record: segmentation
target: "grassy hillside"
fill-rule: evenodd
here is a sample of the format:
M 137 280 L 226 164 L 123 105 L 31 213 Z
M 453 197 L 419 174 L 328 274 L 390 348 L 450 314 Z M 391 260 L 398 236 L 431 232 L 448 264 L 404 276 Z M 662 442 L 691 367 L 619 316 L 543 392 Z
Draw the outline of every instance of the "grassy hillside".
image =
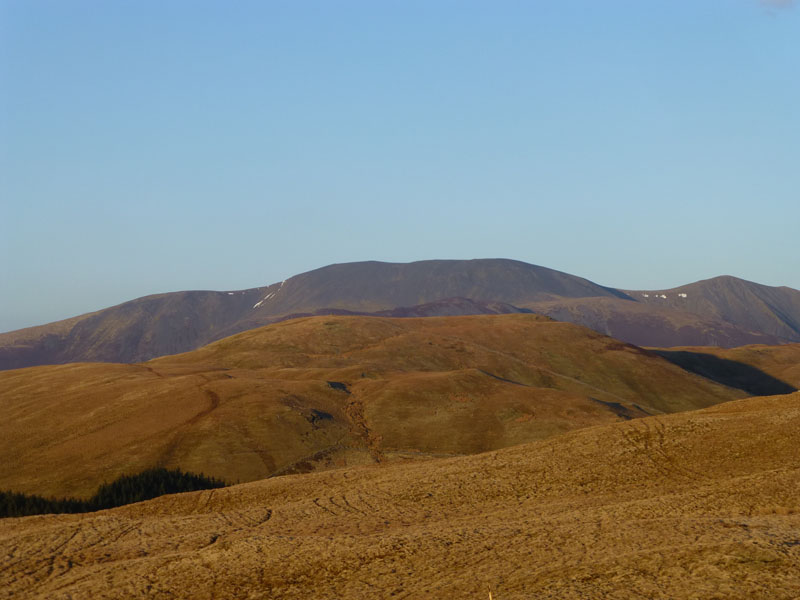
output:
M 0 575 L 0 596 L 31 598 L 179 596 L 197 598 L 273 597 L 290 599 L 431 598 L 487 598 L 489 589 L 496 600 L 561 599 L 716 598 L 793 600 L 800 596 L 800 452 L 800 394 L 736 401 L 696 412 L 667 415 L 583 429 L 554 438 L 479 455 L 434 461 L 378 465 L 267 480 L 213 491 L 176 495 L 89 516 L 60 515 L 0 521 L 0 555 L 10 557 Z
M 179 468 L 233 482 L 350 465 L 476 453 L 548 437 L 572 429 L 655 414 L 694 409 L 745 396 L 745 392 L 720 385 L 686 371 L 653 354 L 574 325 L 534 315 L 509 315 L 406 319 L 351 317 L 316 317 L 283 322 L 227 338 L 196 351 L 136 365 L 84 364 L 29 368 L 0 373 L 0 407 L 5 417 L 0 424 L 0 488 L 39 495 L 88 497 L 104 480 L 154 467 Z

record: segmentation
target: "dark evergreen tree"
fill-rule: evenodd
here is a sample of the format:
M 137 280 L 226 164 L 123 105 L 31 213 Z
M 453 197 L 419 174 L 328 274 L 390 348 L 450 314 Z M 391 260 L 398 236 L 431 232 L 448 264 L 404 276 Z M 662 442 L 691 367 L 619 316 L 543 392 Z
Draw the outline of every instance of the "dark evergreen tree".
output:
M 12 492 L 0 491 L 0 517 L 15 517 L 51 513 L 70 513 L 87 512 L 115 507 L 146 500 L 167 494 L 218 488 L 226 486 L 223 481 L 200 474 L 186 473 L 179 469 L 169 470 L 161 468 L 147 470 L 137 475 L 124 475 L 110 483 L 104 483 L 88 501 L 72 499 L 50 499 L 39 496 Z
M 178 469 L 168 470 L 162 468 L 147 470 L 137 475 L 123 476 L 108 484 L 103 484 L 89 501 L 92 510 L 97 510 L 114 507 L 150 499 L 163 495 L 168 494 L 224 487 L 224 482 L 201 474 L 185 473 Z

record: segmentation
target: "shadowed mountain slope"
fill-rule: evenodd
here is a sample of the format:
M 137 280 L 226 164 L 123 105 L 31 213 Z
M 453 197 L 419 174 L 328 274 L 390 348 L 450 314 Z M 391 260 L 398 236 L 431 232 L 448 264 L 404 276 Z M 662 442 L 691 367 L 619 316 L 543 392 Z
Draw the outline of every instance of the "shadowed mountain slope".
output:
M 223 337 L 303 314 L 374 314 L 394 316 L 434 316 L 535 311 L 589 327 L 633 344 L 654 346 L 715 345 L 728 347 L 754 343 L 775 344 L 800 340 L 800 291 L 765 286 L 726 276 L 664 291 L 626 292 L 598 285 L 585 279 L 543 267 L 505 259 L 439 260 L 404 263 L 363 262 L 329 265 L 269 286 L 232 292 L 192 291 L 148 296 L 90 314 L 42 326 L 0 334 L 0 369 L 84 361 L 134 362 L 194 349 Z
M 723 347 L 732 347 L 750 344 L 777 344 L 786 343 L 785 339 L 776 336 L 747 330 L 737 325 L 717 318 L 703 317 L 686 311 L 655 304 L 646 304 L 613 298 L 581 298 L 529 303 L 524 305 L 528 309 L 560 321 L 566 321 L 582 325 L 626 342 L 642 346 L 713 345 Z
M 129 362 L 185 351 L 212 340 L 235 325 L 241 315 L 248 313 L 259 297 L 260 289 L 232 292 L 193 291 L 154 295 L 127 302 L 117 306 L 52 324 L 0 334 L 0 367 L 5 369 L 46 364 L 57 364 L 82 361 Z
M 91 515 L 57 515 L 0 521 L 0 553 L 8 558 L 0 575 L 0 597 L 61 599 L 80 597 L 126 598 L 152 596 L 206 598 L 270 597 L 291 599 L 432 598 L 486 598 L 490 589 L 495 600 L 562 599 L 716 598 L 793 600 L 800 596 L 800 452 L 800 394 L 737 401 L 696 412 L 654 417 L 584 429 L 546 440 L 474 456 L 423 462 L 363 467 L 266 480 L 224 489 L 171 496 Z
M 509 304 L 497 301 L 483 301 L 455 297 L 409 307 L 401 307 L 373 312 L 354 311 L 338 308 L 325 308 L 303 313 L 292 313 L 275 319 L 271 322 L 278 322 L 291 319 L 314 316 L 368 316 L 402 318 L 409 317 L 457 316 L 528 313 L 535 312 L 529 309 L 516 307 Z
M 477 302 L 466 312 L 483 313 L 483 305 L 494 302 L 509 304 L 559 297 L 603 296 L 624 297 L 625 293 L 600 286 L 582 278 L 522 262 L 504 259 L 478 259 L 474 260 L 437 260 L 408 263 L 385 263 L 373 261 L 332 265 L 304 273 L 267 287 L 231 292 L 198 291 L 169 293 L 142 298 L 66 321 L 0 334 L 0 370 L 45 364 L 94 361 L 115 362 L 134 362 L 194 349 L 215 340 L 302 313 L 349 311 L 359 313 L 384 311 L 430 303 L 426 313 L 431 316 L 453 314 L 452 303 L 445 303 L 437 310 L 436 302 L 450 298 L 467 298 Z
M 623 292 L 601 286 L 582 278 L 543 267 L 506 259 L 478 259 L 469 261 L 457 260 L 435 260 L 406 263 L 385 263 L 374 261 L 331 265 L 293 277 L 282 284 L 270 287 L 264 297 L 262 308 L 273 314 L 284 314 L 290 311 L 298 312 L 324 307 L 374 312 L 402 306 L 413 306 L 451 297 L 461 297 L 487 301 L 499 301 L 515 305 L 555 297 L 627 297 Z
M 750 394 L 759 396 L 786 394 L 797 391 L 797 388 L 778 379 L 750 365 L 741 362 L 718 357 L 713 354 L 693 351 L 671 350 L 662 350 L 654 349 L 653 352 L 686 370 L 722 384 L 742 390 Z
M 745 396 L 744 392 L 715 383 L 686 371 L 651 353 L 575 325 L 528 314 L 439 318 L 317 317 L 286 321 L 229 337 L 192 352 L 133 365 L 91 363 L 28 368 L 0 373 L 0 438 L 0 489 L 50 496 L 87 496 L 105 480 L 155 467 L 179 468 L 234 482 L 355 464 L 480 452 L 547 437 L 576 428 L 654 414 L 690 410 Z
M 709 347 L 684 347 L 667 349 L 653 349 L 654 352 L 676 364 L 691 371 L 740 389 L 749 389 L 740 385 L 744 381 L 752 390 L 758 388 L 759 392 L 784 393 L 800 388 L 800 344 L 785 344 L 777 346 L 754 345 L 728 349 Z M 748 379 L 749 374 L 756 376 Z
M 709 319 L 725 321 L 743 329 L 781 338 L 788 341 L 800 342 L 800 291 L 786 287 L 771 287 L 729 276 L 722 276 L 666 290 L 654 291 L 627 291 L 629 295 L 645 305 L 677 309 Z

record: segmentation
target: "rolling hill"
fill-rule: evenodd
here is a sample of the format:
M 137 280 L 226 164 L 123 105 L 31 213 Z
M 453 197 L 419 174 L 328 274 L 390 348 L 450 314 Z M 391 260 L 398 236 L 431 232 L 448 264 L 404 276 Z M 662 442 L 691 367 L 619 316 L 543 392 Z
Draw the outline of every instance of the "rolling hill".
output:
M 0 489 L 44 495 L 89 497 L 102 482 L 152 467 L 175 467 L 232 482 L 360 464 L 476 453 L 548 437 L 572 429 L 657 414 L 695 409 L 746 396 L 747 392 L 692 374 L 656 355 L 575 325 L 532 314 L 511 314 L 455 317 L 403 318 L 335 316 L 293 319 L 237 334 L 188 353 L 159 358 L 142 364 L 77 363 L 0 372 L 0 437 Z
M 224 292 L 206 291 L 177 292 L 150 296 L 63 321 L 0 334 L 0 369 L 75 362 L 134 362 L 191 350 L 242 331 L 302 315 L 341 314 L 375 314 L 383 316 L 434 316 L 532 311 L 586 326 L 636 345 L 661 346 L 709 345 L 728 347 L 757 343 L 768 344 L 800 342 L 800 292 L 789 288 L 769 287 L 726 276 L 669 290 L 649 291 L 624 291 L 602 286 L 585 279 L 543 267 L 505 259 L 472 260 L 438 260 L 402 263 L 363 262 L 329 265 L 266 287 Z
M 800 394 L 735 401 L 699 411 L 654 417 L 587 428 L 546 440 L 476 455 L 442 460 L 359 467 L 271 479 L 223 489 L 175 495 L 88 515 L 57 515 L 0 521 L 0 553 L 5 559 L 0 575 L 0 598 L 146 597 L 331 599 L 390 598 L 487 598 L 490 591 L 494 600 L 561 599 L 710 598 L 795 600 L 800 594 Z

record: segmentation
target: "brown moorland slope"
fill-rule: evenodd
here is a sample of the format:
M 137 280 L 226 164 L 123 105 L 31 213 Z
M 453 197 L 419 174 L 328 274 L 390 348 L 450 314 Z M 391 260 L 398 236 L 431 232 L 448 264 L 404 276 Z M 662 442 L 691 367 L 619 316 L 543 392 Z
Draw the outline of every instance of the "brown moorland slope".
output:
M 291 320 L 242 333 L 191 352 L 133 365 L 91 363 L 29 368 L 0 373 L 0 438 L 0 489 L 44 495 L 90 496 L 101 483 L 155 466 L 205 473 L 230 482 L 255 480 L 274 475 L 391 460 L 482 452 L 551 436 L 572 429 L 654 414 L 695 409 L 746 396 L 745 392 L 718 384 L 688 372 L 651 353 L 578 326 L 530 314 L 436 318 L 315 317 Z
M 473 456 L 420 462 L 376 465 L 270 479 L 225 489 L 177 495 L 94 514 L 32 517 L 0 521 L 0 598 L 61 599 L 81 597 L 124 598 L 132 597 L 333 599 L 390 598 L 487 598 L 489 588 L 495 600 L 562 599 L 752 599 L 795 600 L 800 590 L 800 393 L 788 396 L 749 398 L 694 412 L 652 417 L 579 430 L 546 440 Z

